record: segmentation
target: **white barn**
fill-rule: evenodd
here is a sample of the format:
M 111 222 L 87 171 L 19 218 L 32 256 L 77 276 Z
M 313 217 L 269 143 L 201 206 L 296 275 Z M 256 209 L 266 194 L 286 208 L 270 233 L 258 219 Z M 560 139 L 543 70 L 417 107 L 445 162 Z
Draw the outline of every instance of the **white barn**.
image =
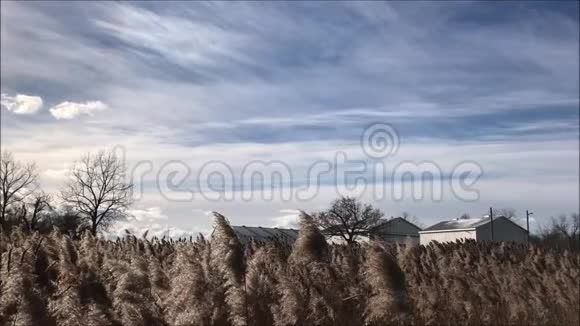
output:
M 492 241 L 492 224 L 488 215 L 481 218 L 469 219 L 457 219 L 438 223 L 419 232 L 421 245 L 428 245 L 431 241 L 444 242 L 453 242 L 460 239 L 473 239 L 479 241 Z M 511 241 L 523 243 L 527 242 L 527 237 L 528 231 L 513 221 L 502 216 L 498 216 L 493 219 L 493 241 Z

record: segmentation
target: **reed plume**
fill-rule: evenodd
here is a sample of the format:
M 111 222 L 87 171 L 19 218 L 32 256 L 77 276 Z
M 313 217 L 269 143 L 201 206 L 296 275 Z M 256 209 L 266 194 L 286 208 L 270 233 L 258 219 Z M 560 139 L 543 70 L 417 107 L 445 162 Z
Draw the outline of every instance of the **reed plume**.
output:
M 220 326 L 241 325 L 345 325 L 576 325 L 580 323 L 578 308 L 580 301 L 580 258 L 577 253 L 509 243 L 486 243 L 471 241 L 448 243 L 433 243 L 427 246 L 393 245 L 388 244 L 328 245 L 310 216 L 302 213 L 300 234 L 290 250 L 288 245 L 277 241 L 241 243 L 224 216 L 215 213 L 215 229 L 210 241 L 203 238 L 175 239 L 128 235 L 111 242 L 87 233 L 76 240 L 57 231 L 44 235 L 17 230 L 0 236 L 0 325 L 88 325 L 180 325 Z

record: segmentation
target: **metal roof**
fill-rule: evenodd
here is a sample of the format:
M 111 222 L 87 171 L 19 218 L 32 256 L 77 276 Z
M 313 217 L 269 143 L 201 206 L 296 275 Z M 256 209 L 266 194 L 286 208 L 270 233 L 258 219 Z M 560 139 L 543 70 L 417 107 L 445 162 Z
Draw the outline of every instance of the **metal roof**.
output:
M 381 219 L 379 223 L 379 224 L 372 228 L 373 230 L 378 229 L 386 225 L 396 221 L 398 222 L 402 222 L 410 225 L 415 228 L 419 231 L 422 229 L 413 223 L 401 217 L 394 217 L 396 218 L 386 219 Z
M 485 216 L 481 218 L 460 219 L 456 219 L 448 221 L 444 221 L 431 226 L 422 231 L 443 231 L 448 230 L 469 229 L 473 229 L 486 224 L 490 222 L 489 216 Z M 503 216 L 494 217 L 494 220 L 501 218 L 505 218 Z
M 432 231 L 445 230 L 468 229 L 475 228 L 488 222 L 490 220 L 485 221 L 482 219 L 458 219 L 456 220 L 446 221 L 440 222 L 425 229 L 422 231 Z
M 269 241 L 276 240 L 285 242 L 291 244 L 297 239 L 299 231 L 294 229 L 272 228 L 259 227 L 237 226 L 232 226 L 232 228 L 241 242 L 244 243 L 252 239 L 259 241 Z

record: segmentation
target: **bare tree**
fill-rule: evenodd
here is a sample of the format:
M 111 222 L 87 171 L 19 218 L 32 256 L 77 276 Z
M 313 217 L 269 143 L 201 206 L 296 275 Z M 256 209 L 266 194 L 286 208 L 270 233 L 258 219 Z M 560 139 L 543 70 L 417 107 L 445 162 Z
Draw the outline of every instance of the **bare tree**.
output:
M 400 217 L 409 222 L 418 226 L 421 226 L 422 228 L 422 224 L 419 220 L 415 215 L 411 215 L 409 212 L 403 211 Z
M 62 200 L 76 211 L 84 218 L 88 220 L 92 234 L 96 234 L 98 229 L 108 226 L 111 222 L 127 215 L 127 209 L 131 204 L 133 184 L 125 180 L 126 170 L 122 161 L 112 152 L 101 151 L 94 155 L 88 154 L 75 164 L 65 188 L 61 193 Z
M 570 250 L 578 246 L 578 238 L 580 235 L 580 218 L 578 213 L 573 213 L 568 216 L 564 215 L 560 215 L 558 219 L 552 218 L 552 227 L 551 225 L 552 232 L 556 234 L 566 241 Z
M 471 219 L 471 217 L 468 213 L 464 213 L 458 218 L 461 219 Z
M 355 198 L 349 197 L 341 197 L 333 202 L 328 210 L 314 213 L 313 217 L 318 225 L 323 228 L 323 233 L 327 236 L 338 236 L 342 238 L 349 244 L 353 244 L 360 235 L 368 235 L 374 227 L 378 225 L 384 214 L 378 209 L 373 208 L 370 204 L 364 205 Z
M 30 195 L 28 199 L 23 201 L 20 211 L 21 211 L 19 218 L 28 230 L 37 230 L 37 226 L 41 219 L 43 219 L 48 211 L 52 210 L 51 202 L 52 196 L 41 191 L 37 191 Z
M 14 159 L 13 155 L 9 152 L 2 152 L 0 155 L 0 223 L 4 229 L 7 227 L 7 210 L 11 207 L 21 202 L 36 189 L 38 176 L 35 163 L 24 164 Z
M 503 216 L 509 219 L 512 219 L 517 216 L 516 211 L 514 208 L 501 208 L 497 209 L 494 209 L 493 212 L 494 217 Z
M 551 223 L 544 226 L 539 226 L 539 236 L 532 237 L 533 241 L 537 244 L 553 248 L 571 250 L 576 252 L 580 251 L 580 215 L 577 213 L 573 213 L 568 216 L 561 214 L 558 218 L 550 217 Z

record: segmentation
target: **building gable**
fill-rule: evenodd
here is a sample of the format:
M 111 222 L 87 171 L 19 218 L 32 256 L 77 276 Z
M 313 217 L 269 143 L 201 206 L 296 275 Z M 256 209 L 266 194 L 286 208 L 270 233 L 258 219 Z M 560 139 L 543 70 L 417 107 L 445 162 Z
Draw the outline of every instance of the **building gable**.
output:
M 398 217 L 384 222 L 376 227 L 372 231 L 372 235 L 375 239 L 388 242 L 404 242 L 410 240 L 414 242 L 418 242 L 420 228 L 412 223 L 402 218 Z
M 418 232 L 422 229 L 407 220 L 399 217 L 397 218 L 391 219 L 382 223 L 373 229 L 373 233 L 385 234 L 389 234 L 410 235 L 418 236 Z
M 492 234 L 491 230 L 492 226 L 491 219 L 487 216 L 477 219 L 457 219 L 438 223 L 420 232 L 421 244 L 427 244 L 432 241 L 444 242 L 453 241 L 460 239 L 475 239 L 479 241 L 492 241 Z M 493 219 L 493 241 L 506 241 L 525 242 L 527 238 L 527 230 L 522 227 L 513 221 L 503 216 L 499 216 Z
M 527 230 L 526 230 L 513 221 L 502 216 L 498 218 L 493 220 L 493 238 L 492 240 L 491 223 L 487 223 L 476 228 L 477 238 L 478 241 L 506 241 L 525 242 L 527 239 Z

